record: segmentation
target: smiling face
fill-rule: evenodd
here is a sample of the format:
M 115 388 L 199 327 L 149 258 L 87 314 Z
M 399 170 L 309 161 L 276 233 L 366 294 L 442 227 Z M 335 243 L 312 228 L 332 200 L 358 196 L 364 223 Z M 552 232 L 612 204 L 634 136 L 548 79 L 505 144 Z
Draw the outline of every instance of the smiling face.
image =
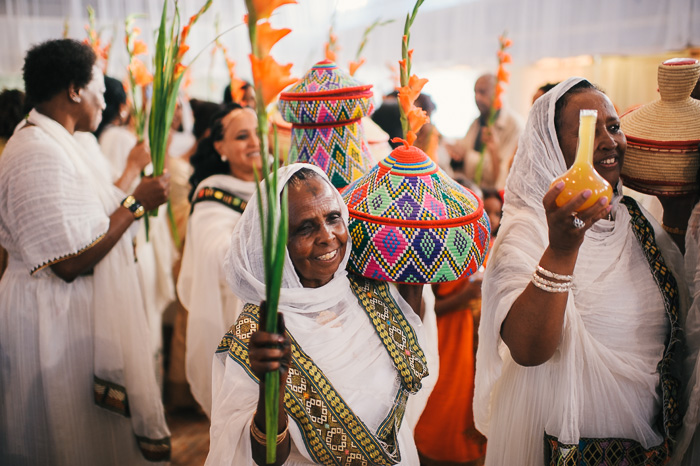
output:
M 89 132 L 94 132 L 99 125 L 102 119 L 102 113 L 106 106 L 104 95 L 105 91 L 104 76 L 99 67 L 95 66 L 93 68 L 91 81 L 83 88 L 78 91 L 80 99 L 80 115 L 76 121 L 75 130 Z
M 339 201 L 332 186 L 319 177 L 311 177 L 305 180 L 288 185 L 289 236 L 287 246 L 290 257 L 302 285 L 309 288 L 315 288 L 325 285 L 331 280 L 338 269 L 345 255 L 348 237 L 347 227 L 342 217 Z
M 593 162 L 595 170 L 615 188 L 618 182 L 627 144 L 625 136 L 621 130 L 619 118 L 612 103 L 606 95 L 595 89 L 588 89 L 571 95 L 561 110 L 561 123 L 557 131 L 557 136 L 567 167 L 571 166 L 575 160 L 578 141 L 579 113 L 581 109 L 594 109 L 598 112 L 596 125 L 594 147 Z
M 223 138 L 214 143 L 214 147 L 219 154 L 227 158 L 230 166 L 231 176 L 246 181 L 255 181 L 254 168 L 257 169 L 258 174 L 262 174 L 262 160 L 259 153 L 260 149 L 259 140 L 257 134 L 257 118 L 255 112 L 249 109 L 235 109 L 222 120 L 224 127 Z

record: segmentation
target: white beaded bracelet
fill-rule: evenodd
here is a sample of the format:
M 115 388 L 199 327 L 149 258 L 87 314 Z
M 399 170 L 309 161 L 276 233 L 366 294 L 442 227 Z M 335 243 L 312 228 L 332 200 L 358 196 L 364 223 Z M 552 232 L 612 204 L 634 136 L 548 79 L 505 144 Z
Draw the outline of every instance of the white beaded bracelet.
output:
M 571 290 L 573 284 L 571 282 L 563 283 L 558 283 L 547 280 L 541 277 L 535 272 L 533 272 L 532 281 L 533 285 L 545 291 L 555 293 L 562 293 L 567 292 Z
M 573 275 L 564 275 L 555 273 L 543 268 L 539 265 L 537 265 L 537 271 L 544 276 L 550 278 L 567 282 L 571 282 L 574 278 Z

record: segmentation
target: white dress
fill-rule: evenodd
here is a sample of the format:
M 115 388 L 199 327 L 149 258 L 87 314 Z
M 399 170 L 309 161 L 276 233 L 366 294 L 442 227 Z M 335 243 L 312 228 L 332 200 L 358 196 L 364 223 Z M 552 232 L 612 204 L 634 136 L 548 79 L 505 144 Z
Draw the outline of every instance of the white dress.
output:
M 36 125 L 17 131 L 8 143 L 0 163 L 0 243 L 9 251 L 9 266 L 0 283 L 0 464 L 25 465 L 102 465 L 147 464 L 140 451 L 134 434 L 133 420 L 108 411 L 95 405 L 93 390 L 95 371 L 95 296 L 100 292 L 95 287 L 95 275 L 84 274 L 69 284 L 57 277 L 49 266 L 52 262 L 79 252 L 101 239 L 109 227 L 109 217 L 89 181 L 54 139 Z M 169 435 L 160 405 L 160 415 L 150 421 L 163 422 L 158 435 Z M 126 261 L 123 265 L 122 274 L 135 277 L 136 269 Z M 112 284 L 118 289 L 132 281 Z M 124 194 L 114 187 L 115 199 Z
M 223 268 L 224 259 L 230 243 L 233 230 L 242 213 L 216 201 L 204 201 L 196 204 L 188 222 L 187 234 L 177 288 L 180 301 L 188 311 L 186 346 L 186 375 L 193 395 L 208 416 L 211 412 L 211 376 L 212 358 L 222 337 L 234 322 L 240 313 L 242 305 L 227 285 Z M 213 175 L 202 181 L 195 192 L 204 187 L 218 188 L 230 193 L 247 202 L 253 194 L 256 186 L 254 182 L 246 182 L 227 175 Z
M 167 215 L 167 205 L 159 207 L 159 216 L 149 218 L 148 241 L 146 234 L 145 222 L 140 222 L 135 240 L 135 251 L 145 309 L 148 320 L 156 374 L 160 385 L 162 386 L 162 316 L 168 305 L 175 300 L 175 288 L 172 273 L 173 260 L 176 255 L 169 227 Z M 109 164 L 112 182 L 118 180 L 126 167 L 128 155 L 137 142 L 135 135 L 127 128 L 122 126 L 107 126 L 100 136 L 99 141 L 101 150 Z M 132 193 L 141 180 L 136 177 L 128 191 Z M 152 165 L 149 164 L 146 171 L 152 172 Z
M 600 220 L 587 231 L 574 268 L 573 290 L 568 294 L 560 342 L 553 356 L 546 363 L 533 367 L 524 367 L 515 363 L 500 335 L 501 326 L 514 302 L 527 286 L 549 242 L 547 222 L 542 200 L 552 180 L 567 170 L 556 136 L 554 118 L 556 100 L 581 79 L 570 78 L 537 100 L 533 106 L 507 182 L 503 221 L 484 276 L 482 314 L 476 363 L 474 410 L 476 427 L 489 439 L 485 466 L 513 464 L 536 466 L 544 464 L 545 434 L 555 438 L 561 444 L 577 446 L 582 439 L 627 439 L 637 442 L 646 450 L 663 444 L 666 435 L 657 422 L 664 406 L 657 366 L 664 356 L 665 343 L 672 327 L 666 312 L 662 293 L 630 220 L 630 213 L 617 194 L 612 201 L 614 221 Z M 679 300 L 676 311 L 681 322 L 687 309 L 687 292 L 683 275 L 682 257 L 670 238 L 644 209 L 658 252 L 678 284 Z M 683 350 L 677 343 L 676 356 Z

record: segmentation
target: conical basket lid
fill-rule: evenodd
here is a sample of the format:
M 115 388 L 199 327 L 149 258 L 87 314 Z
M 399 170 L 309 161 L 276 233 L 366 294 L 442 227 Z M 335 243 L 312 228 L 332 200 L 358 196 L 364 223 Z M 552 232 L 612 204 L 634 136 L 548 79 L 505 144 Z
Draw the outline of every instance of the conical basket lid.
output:
M 658 66 L 658 82 L 660 99 L 629 111 L 621 117 L 621 127 L 627 138 L 627 149 L 621 175 L 626 186 L 648 194 L 668 196 L 684 196 L 698 191 L 697 174 L 700 167 L 700 154 L 697 149 L 700 142 L 700 102 L 689 97 L 700 76 L 700 63 L 694 59 L 681 58 L 668 60 Z
M 472 192 L 455 182 L 432 162 L 424 152 L 414 146 L 400 146 L 364 176 L 347 187 L 342 195 L 350 211 L 349 230 L 353 245 L 348 266 L 350 271 L 369 278 L 400 283 L 433 283 L 457 280 L 477 271 L 483 262 L 489 244 L 490 226 L 482 201 Z

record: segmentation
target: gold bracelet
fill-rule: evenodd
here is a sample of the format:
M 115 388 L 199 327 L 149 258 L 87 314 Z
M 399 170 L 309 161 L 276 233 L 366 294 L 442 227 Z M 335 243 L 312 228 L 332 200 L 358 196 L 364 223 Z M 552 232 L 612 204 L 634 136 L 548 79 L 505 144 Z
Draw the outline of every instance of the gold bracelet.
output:
M 255 423 L 254 419 L 255 417 L 255 413 L 250 424 L 250 431 L 252 436 L 258 443 L 262 445 L 266 445 L 267 441 L 266 434 L 259 429 Z M 278 445 L 282 443 L 286 437 L 288 433 L 288 422 L 285 428 L 282 433 L 278 434 L 276 440 L 276 444 Z
M 685 235 L 687 230 L 674 227 L 671 227 L 664 224 L 662 224 L 662 228 L 667 232 L 671 234 L 680 235 Z

